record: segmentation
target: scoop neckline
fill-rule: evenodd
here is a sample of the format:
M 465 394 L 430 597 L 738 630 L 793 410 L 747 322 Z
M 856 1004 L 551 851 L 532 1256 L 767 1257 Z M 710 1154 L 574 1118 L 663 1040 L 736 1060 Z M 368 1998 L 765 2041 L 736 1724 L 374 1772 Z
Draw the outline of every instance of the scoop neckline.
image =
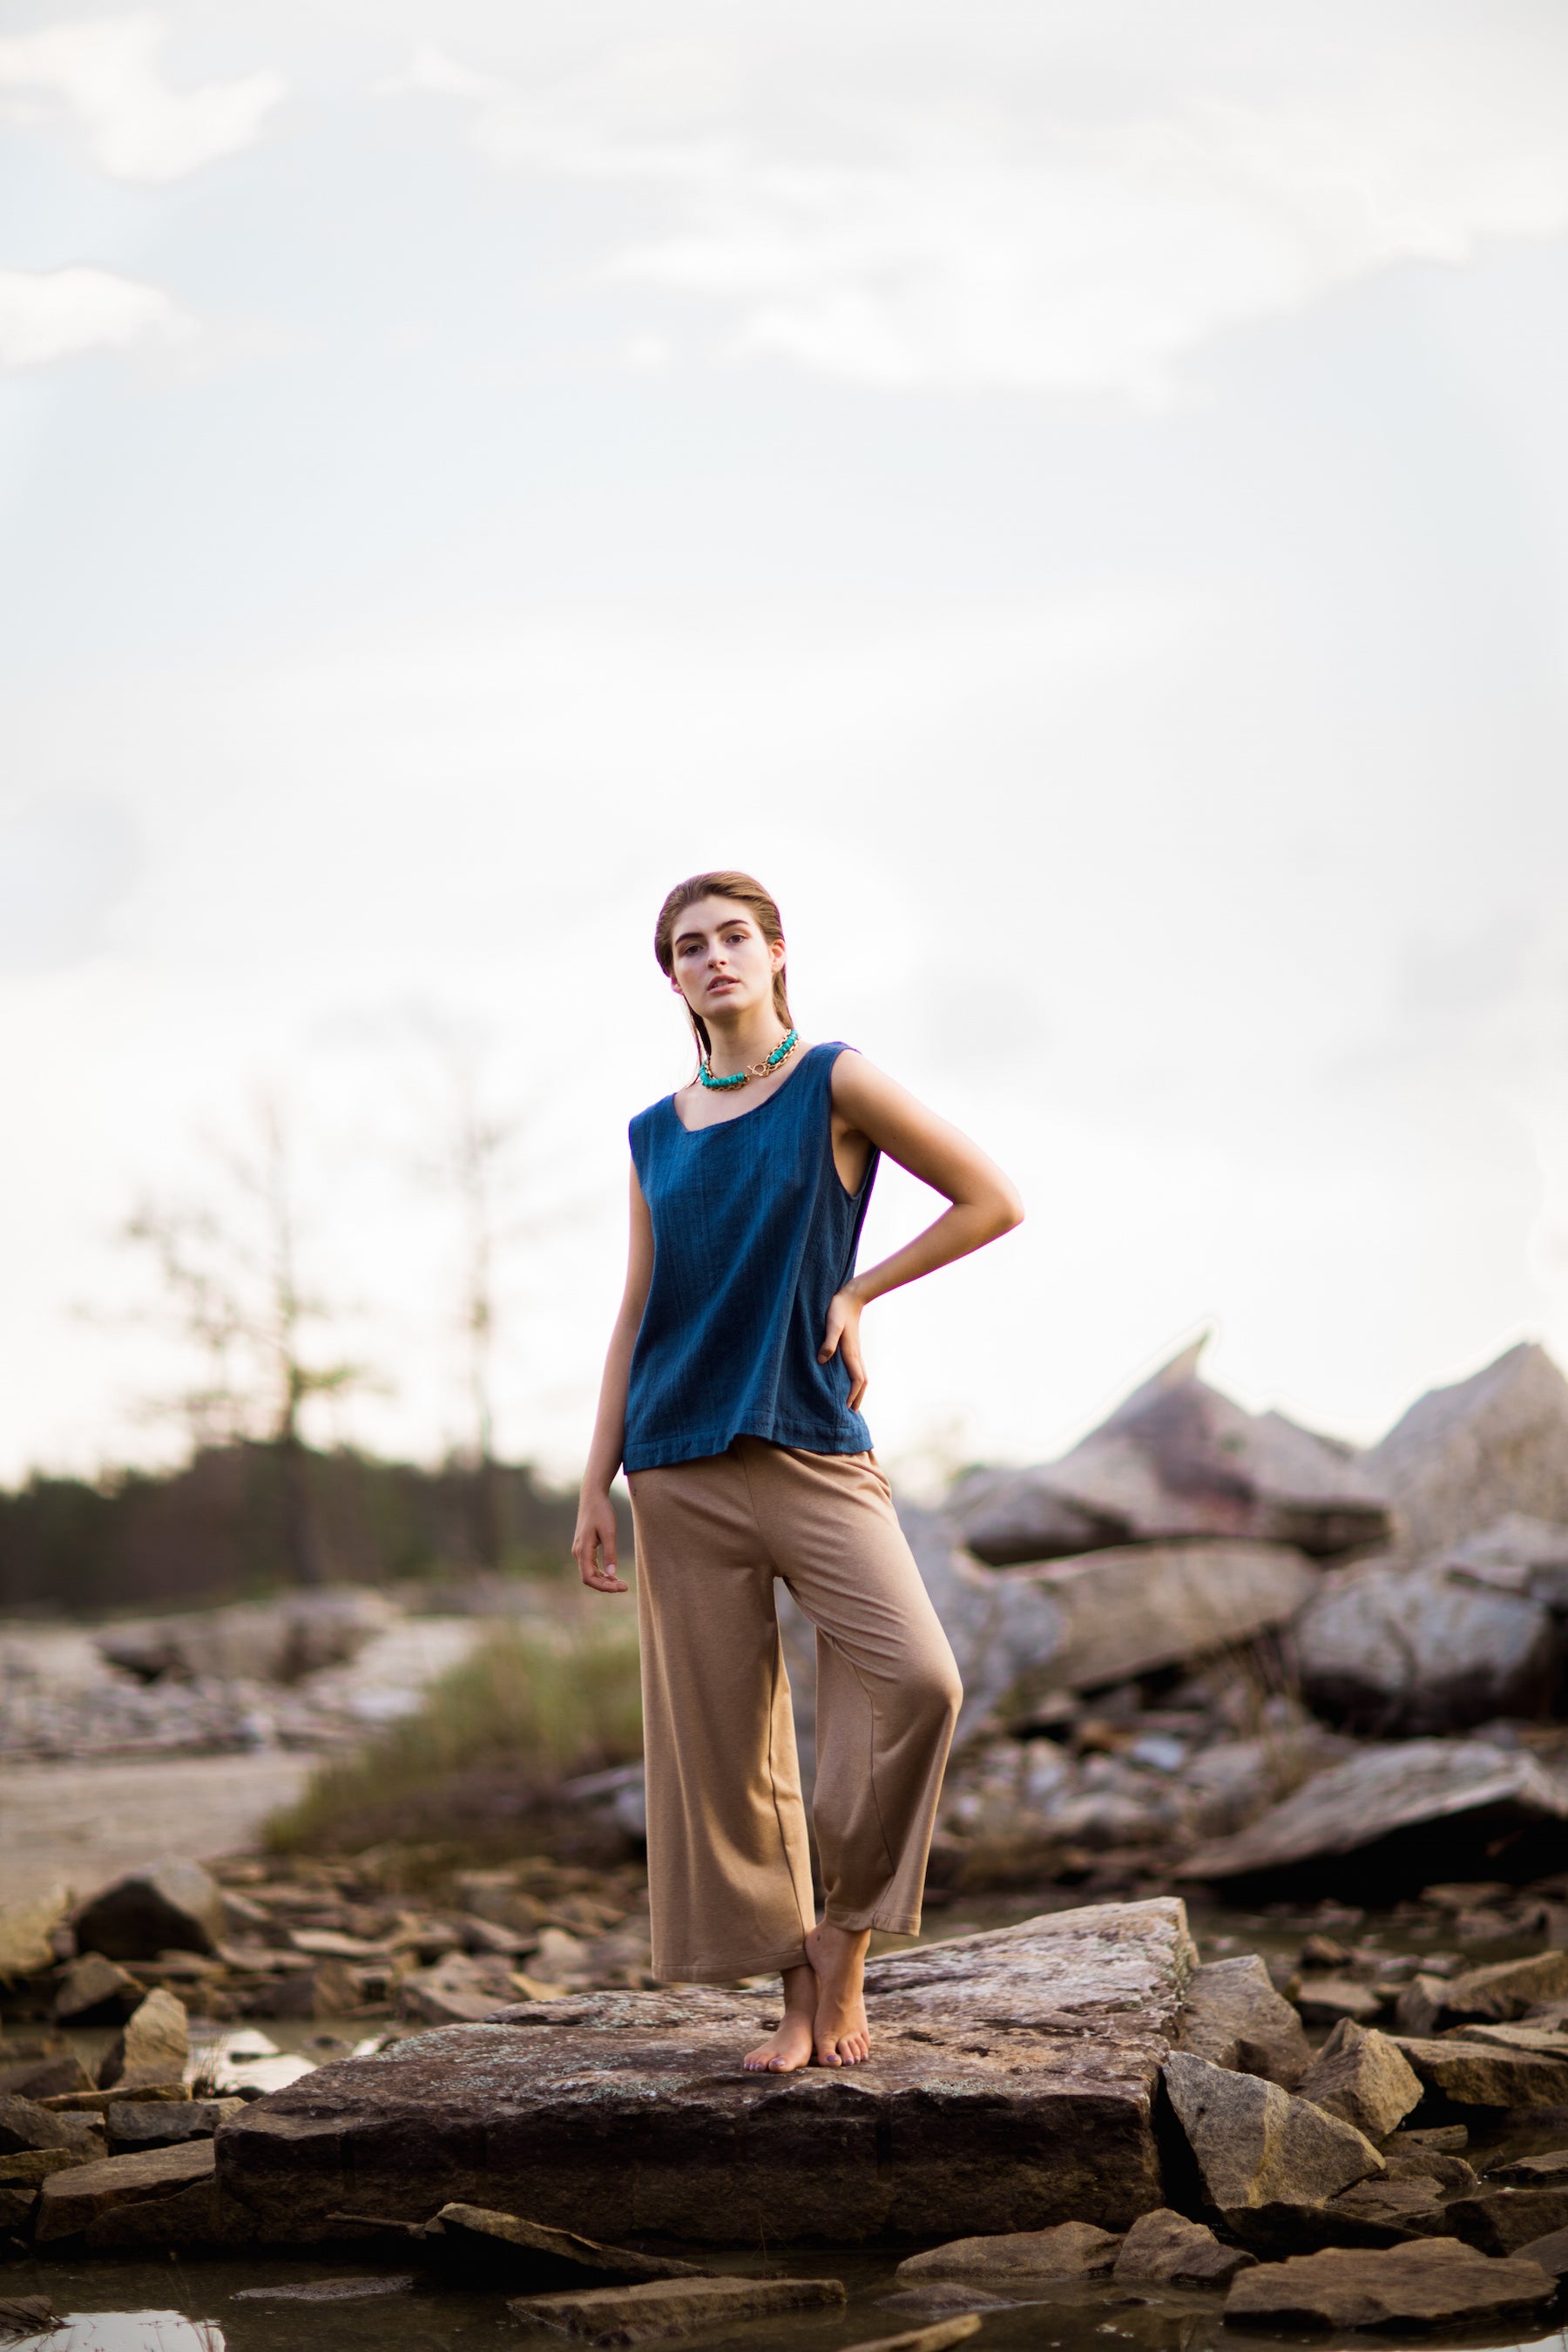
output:
M 709 1122 L 697 1129 L 689 1128 L 679 1115 L 674 1092 L 665 1099 L 681 1133 L 694 1138 L 742 1124 L 747 1119 L 759 1114 L 782 1097 L 812 1056 L 821 1049 L 821 1044 L 809 1046 L 797 1064 L 773 1093 L 746 1110 L 738 1112 L 727 1118 Z

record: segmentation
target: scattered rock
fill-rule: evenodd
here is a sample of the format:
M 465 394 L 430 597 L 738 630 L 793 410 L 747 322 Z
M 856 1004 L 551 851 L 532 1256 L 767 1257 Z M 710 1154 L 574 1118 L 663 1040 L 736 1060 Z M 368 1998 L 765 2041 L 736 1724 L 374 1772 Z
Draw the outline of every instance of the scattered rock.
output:
M 846 2288 L 837 2280 L 702 2277 L 681 2282 L 665 2281 L 585 2290 L 573 2294 L 521 2297 L 509 2300 L 508 2311 L 527 2324 L 555 2327 L 595 2345 L 633 2346 L 686 2336 L 710 2327 L 730 2326 L 740 2321 L 845 2303 Z
M 972 2312 L 1016 2307 L 1016 2298 L 999 2295 L 975 2284 L 952 2281 L 931 2281 L 924 2284 L 879 2298 L 878 2308 L 925 2314 Z
M 955 1655 L 965 1693 L 956 1732 L 962 1741 L 980 1722 L 999 1711 L 1020 1685 L 1030 1686 L 1062 1643 L 1063 1618 L 1055 1601 L 1028 1580 L 1001 1579 L 965 1552 L 950 1520 L 900 1500 L 898 1518 Z M 797 1728 L 804 1734 L 803 1749 L 809 1754 L 814 1736 L 813 1680 L 794 1675 Z
M 1463 2123 L 1458 2123 L 1440 2126 L 1406 2127 L 1398 2134 L 1395 2146 L 1403 2149 L 1422 2149 L 1450 2155 L 1458 2155 L 1468 2144 L 1468 2128 Z
M 1519 2258 L 1534 2262 L 1544 2271 L 1558 2279 L 1568 2273 L 1568 2227 L 1529 2242 L 1518 2249 Z
M 0 1907 L 0 1984 L 17 1981 L 39 1973 L 52 1966 L 57 1957 L 50 1938 L 65 1919 L 68 1901 L 63 1889 L 58 1889 Z
M 383 1597 L 366 1588 L 352 1587 L 291 1597 L 279 1602 L 237 1605 L 118 1626 L 99 1637 L 98 1649 L 108 1662 L 148 1682 L 212 1678 L 290 1685 L 324 1667 L 347 1663 L 391 1622 L 395 1613 Z
M 1255 2268 L 1233 2281 L 1223 2314 L 1228 2324 L 1266 2324 L 1279 2327 L 1379 2327 L 1390 2326 L 1474 2323 L 1532 2312 L 1555 2293 L 1555 2282 L 1535 2263 L 1520 2259 L 1495 2261 L 1454 2239 L 1418 2240 L 1384 2251 L 1333 2249 Z
M 1112 2275 L 1119 2281 L 1146 2280 L 1171 2284 L 1219 2286 L 1227 2284 L 1240 2270 L 1252 2266 L 1255 2257 L 1241 2249 L 1223 2245 L 1211 2230 L 1165 2207 L 1138 2218 L 1126 2236 L 1115 2261 Z
M 197 1863 L 166 1857 L 125 1874 L 94 1895 L 77 1915 L 75 1924 L 79 1948 L 121 1961 L 151 1959 L 169 1948 L 211 1953 L 225 1932 L 224 1903 L 219 1886 Z
M 1568 2105 L 1568 2052 L 1560 2059 L 1468 2039 L 1427 2039 L 1391 2036 L 1427 2090 L 1438 2094 L 1452 2105 L 1469 2107 L 1533 2107 Z
M 35 2238 L 39 2246 L 81 2235 L 95 2220 L 121 2204 L 161 2198 L 211 2178 L 214 2165 L 214 2142 L 203 2141 L 111 2158 L 57 2173 L 43 2184 Z
M 0 2341 L 44 2335 L 51 2331 L 58 2324 L 54 2305 L 47 2295 L 0 2296 Z
M 468 2204 L 449 2203 L 441 2208 L 424 2232 L 434 2252 L 460 2257 L 466 2267 L 503 2270 L 515 2278 L 526 2275 L 538 2292 L 557 2284 L 581 2284 L 590 2273 L 601 2281 L 630 2284 L 707 2275 L 699 2265 L 617 2247 L 524 2218 Z
M 1301 1553 L 1278 1545 L 1213 1539 L 1110 1549 L 1009 1573 L 1009 1582 L 1027 1581 L 1050 1598 L 1061 1613 L 1063 1631 L 1059 1645 L 1039 1673 L 1041 1685 L 1090 1689 L 1227 1648 L 1289 1621 L 1316 1589 L 1319 1574 Z
M 1427 2035 L 1457 2023 L 1498 2022 L 1526 2019 L 1533 2008 L 1568 1996 L 1568 1950 L 1550 1950 L 1521 1958 L 1484 1966 L 1445 1979 L 1419 1974 L 1401 1996 L 1396 2012 L 1402 2028 Z
M 31 2149 L 61 2148 L 73 2145 L 73 2135 L 55 2114 L 23 2096 L 0 2094 L 0 2157 Z
M 1488 2182 L 1506 2185 L 1548 2185 L 1568 2179 L 1568 2148 L 1530 2155 L 1489 2168 Z
M 55 2021 L 79 2026 L 122 2021 L 142 2000 L 143 1990 L 134 1977 L 99 1952 L 89 1951 L 68 1962 L 62 1972 L 51 2009 Z
M 64 2147 L 17 2152 L 0 2158 L 0 2184 L 12 2188 L 21 2187 L 37 2188 L 54 2173 L 75 2166 L 84 2160 L 73 2150 Z
M 1205 1342 L 1199 1340 L 1128 1397 L 1097 1430 L 1055 1464 L 1022 1472 L 973 1471 L 957 1483 L 946 1504 L 972 1550 L 994 1565 L 1068 1555 L 1120 1544 L 1215 1536 L 1251 1538 L 1321 1555 L 1385 1541 L 1391 1526 L 1385 1502 L 1348 1446 L 1315 1435 L 1275 1412 L 1251 1415 L 1201 1381 L 1196 1369 Z
M 1568 2226 L 1568 2181 L 1551 2186 L 1492 2188 L 1489 2182 L 1470 2194 L 1450 2200 L 1446 2208 L 1452 2232 L 1490 2254 L 1512 2253 L 1533 2240 Z
M 117 2155 L 212 2137 L 220 2126 L 242 2111 L 247 2103 L 237 2096 L 183 2102 L 116 2102 L 108 2108 L 105 2118 L 110 2153 Z
M 309 2282 L 279 2284 L 236 2290 L 231 2300 L 318 2304 L 356 2302 L 388 2298 L 411 2294 L 419 2283 L 415 2273 L 331 2278 Z
M 1568 1790 L 1529 1755 L 1473 1739 L 1425 1739 L 1366 1749 L 1329 1769 L 1234 1835 L 1200 1848 L 1180 1865 L 1181 1875 L 1196 1880 L 1269 1879 L 1289 1874 L 1294 1885 L 1328 1878 L 1338 1891 L 1365 1883 L 1385 1901 L 1401 1887 L 1430 1882 L 1435 1854 L 1512 1840 L 1515 1853 L 1528 1853 L 1530 1834 L 1561 1848 L 1563 1822 L 1568 1819 Z
M 1551 1701 L 1560 1675 L 1562 1642 L 1552 1613 L 1542 1601 L 1477 1582 L 1441 1557 L 1411 1566 L 1395 1561 L 1366 1562 L 1328 1576 L 1303 1610 L 1292 1629 L 1303 1696 L 1315 1711 L 1331 1722 L 1382 1738 L 1455 1731 L 1508 1716 L 1535 1716 Z
M 994 2285 L 1026 2284 L 1033 2280 L 1094 2277 L 1110 2273 L 1122 2238 L 1084 2221 L 1070 2221 L 1042 2230 L 997 2233 L 960 2239 L 910 2257 L 899 2263 L 895 2276 L 912 2284 L 933 2280 L 973 2280 Z
M 0 2062 L 0 2092 L 41 2101 L 90 2087 L 89 2079 L 73 2051 Z
M 160 2084 L 182 2074 L 189 2055 L 188 2019 L 183 2004 L 169 1991 L 159 1989 L 148 1994 L 129 2019 L 99 2067 L 99 2084 L 102 2088 Z
M 328 2065 L 276 2092 L 226 2126 L 217 2142 L 220 2178 L 264 2242 L 307 2243 L 333 2236 L 332 2212 L 359 2211 L 423 2221 L 432 2178 L 453 2198 L 580 2231 L 612 2211 L 626 2233 L 717 2243 L 763 2230 L 770 2243 L 845 2242 L 1035 2228 L 1091 2211 L 1110 2229 L 1163 2201 L 1153 2114 L 1159 2073 L 1194 1958 L 1182 1905 L 1166 1898 L 1068 1911 L 872 1961 L 867 1979 L 878 2021 L 877 2055 L 866 2068 L 779 2077 L 744 2074 L 739 2055 L 778 2015 L 775 1997 L 700 1990 L 586 1994 L 551 2003 L 520 2003 L 491 2021 L 409 2036 L 374 2056 Z
M 1386 2176 L 1391 2180 L 1429 2179 L 1449 2193 L 1468 2192 L 1478 2186 L 1478 2176 L 1473 2167 L 1463 2158 L 1423 2147 L 1406 2147 L 1402 2145 L 1404 2135 L 1397 2135 L 1383 2147 Z
M 1265 1962 L 1257 1955 L 1243 1955 L 1203 1965 L 1194 1972 L 1177 2029 L 1177 2047 L 1215 2064 L 1276 2082 L 1289 2091 L 1297 2086 L 1310 2062 L 1311 2051 L 1299 2013 L 1274 1988 Z
M 1373 2142 L 1383 2141 L 1419 2103 L 1424 2092 L 1421 2081 L 1393 2041 L 1346 2018 L 1337 2025 L 1299 2084 L 1300 2095 L 1324 2112 L 1352 2126 Z
M 182 2078 L 172 2081 L 133 2084 L 122 2084 L 110 2088 L 85 2087 L 40 2101 L 53 2112 L 103 2116 L 111 2105 L 128 2103 L 179 2103 L 191 2100 L 191 2090 Z
M 1395 1508 L 1404 1555 L 1419 1559 L 1481 1532 L 1512 1511 L 1552 1522 L 1568 1521 L 1568 1382 L 1542 1348 L 1524 1342 L 1464 1381 L 1429 1391 L 1415 1402 L 1383 1440 L 1361 1459 L 1363 1470 Z
M 1263 2078 L 1231 2072 L 1184 2052 L 1173 2052 L 1163 2069 L 1166 2089 L 1199 2171 L 1205 2200 L 1234 2226 L 1237 2216 L 1275 2206 L 1319 2205 L 1358 2180 L 1382 2172 L 1382 2158 L 1362 2132 Z
M 1384 2003 L 1376 1990 L 1364 1982 L 1344 1978 L 1326 1977 L 1304 1980 L 1296 2003 L 1304 2024 L 1311 2026 L 1335 2026 L 1347 2020 L 1364 2026 L 1381 2014 Z

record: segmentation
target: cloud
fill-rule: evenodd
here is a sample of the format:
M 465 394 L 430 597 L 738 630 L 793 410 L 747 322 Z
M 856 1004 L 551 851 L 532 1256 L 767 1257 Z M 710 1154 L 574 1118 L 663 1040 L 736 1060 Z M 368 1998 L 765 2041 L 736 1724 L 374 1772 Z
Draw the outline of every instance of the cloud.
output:
M 93 352 L 124 351 L 134 345 L 186 345 L 201 335 L 200 322 L 168 293 L 156 286 L 89 265 L 73 265 L 43 272 L 0 268 L 0 373 L 44 366 Z
M 97 795 L 60 793 L 35 801 L 0 824 L 0 971 L 21 971 L 57 969 L 82 961 L 101 948 L 104 921 L 131 882 L 139 861 L 140 839 L 132 817 L 118 803 Z
M 173 182 L 252 144 L 288 87 L 279 74 L 268 70 L 176 89 L 163 79 L 158 57 L 168 37 L 168 24 L 157 16 L 139 15 L 86 19 L 0 38 L 0 115 L 16 123 L 71 126 L 82 136 L 93 163 L 115 179 L 153 185 Z
M 505 77 L 479 71 L 428 46 L 388 90 L 422 91 L 464 104 L 468 142 L 496 167 L 626 187 L 637 212 L 603 256 L 606 277 L 712 305 L 729 354 L 777 353 L 826 374 L 889 386 L 1118 388 L 1158 398 L 1169 393 L 1186 357 L 1223 329 L 1289 313 L 1402 260 L 1465 261 L 1487 238 L 1549 234 L 1568 226 L 1568 155 L 1554 112 L 1568 43 L 1543 17 L 1534 32 L 1461 37 L 1406 16 L 1358 41 L 1355 77 L 1334 66 L 1334 25 L 1286 43 L 1253 24 L 1239 47 L 1223 10 L 1194 13 L 1192 55 L 1156 50 L 1136 75 L 1128 67 L 1125 12 L 1076 28 L 1070 55 L 1008 59 L 961 44 L 946 60 L 919 41 L 816 58 L 744 53 L 742 42 L 605 43 L 571 63 L 542 58 Z

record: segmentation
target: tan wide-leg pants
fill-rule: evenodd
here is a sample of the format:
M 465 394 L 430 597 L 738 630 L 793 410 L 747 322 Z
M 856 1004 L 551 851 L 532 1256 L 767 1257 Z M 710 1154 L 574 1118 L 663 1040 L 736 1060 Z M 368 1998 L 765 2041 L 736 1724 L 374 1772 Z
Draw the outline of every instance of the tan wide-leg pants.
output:
M 825 1456 L 741 1437 L 726 1454 L 629 1475 L 637 1540 L 654 1973 L 668 1981 L 722 1981 L 799 1965 L 816 1910 L 787 1677 L 774 1607 L 773 1579 L 781 1578 L 817 1633 L 817 1769 L 813 1809 L 827 1918 L 847 1928 L 917 1932 L 924 1874 L 941 1783 L 962 1691 L 952 1654 L 893 1511 L 888 1482 L 871 1454 Z

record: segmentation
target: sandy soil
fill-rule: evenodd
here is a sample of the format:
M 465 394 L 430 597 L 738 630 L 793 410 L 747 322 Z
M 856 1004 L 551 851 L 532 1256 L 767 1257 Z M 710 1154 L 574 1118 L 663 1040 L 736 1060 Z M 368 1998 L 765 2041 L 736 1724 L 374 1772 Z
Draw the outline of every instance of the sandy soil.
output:
M 26 1765 L 0 1769 L 0 1853 L 6 1901 L 64 1884 L 82 1896 L 122 1869 L 160 1853 L 202 1860 L 251 1845 L 265 1816 L 300 1792 L 315 1759 L 307 1753 L 270 1750 L 251 1754 L 177 1757 L 146 1761 Z

